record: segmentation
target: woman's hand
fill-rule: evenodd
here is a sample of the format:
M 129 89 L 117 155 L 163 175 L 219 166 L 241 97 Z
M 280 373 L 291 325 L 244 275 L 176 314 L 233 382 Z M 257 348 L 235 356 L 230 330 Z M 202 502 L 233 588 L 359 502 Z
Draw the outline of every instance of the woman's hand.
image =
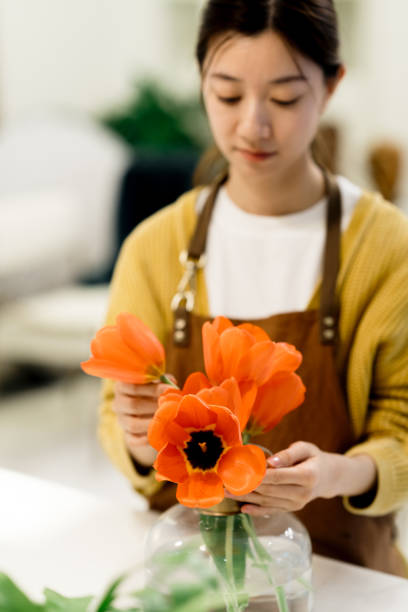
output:
M 158 406 L 158 399 L 160 395 L 169 386 L 161 383 L 153 383 L 145 385 L 138 385 L 116 382 L 115 387 L 113 405 L 113 409 L 117 415 L 118 422 L 124 432 L 125 442 L 129 451 L 136 460 L 143 465 L 147 466 L 151 466 L 155 460 L 156 452 L 148 444 L 147 434 L 149 425 Z
M 267 470 L 263 481 L 257 489 L 245 496 L 235 497 L 226 492 L 226 497 L 245 502 L 241 510 L 253 515 L 261 515 L 278 511 L 294 511 L 302 509 L 306 504 L 318 497 L 329 498 L 339 495 L 358 495 L 367 491 L 375 485 L 377 473 L 376 466 L 373 459 L 368 455 L 363 454 L 350 457 L 322 451 L 313 444 L 305 442 L 296 442 L 286 449 L 276 454 L 267 460 Z

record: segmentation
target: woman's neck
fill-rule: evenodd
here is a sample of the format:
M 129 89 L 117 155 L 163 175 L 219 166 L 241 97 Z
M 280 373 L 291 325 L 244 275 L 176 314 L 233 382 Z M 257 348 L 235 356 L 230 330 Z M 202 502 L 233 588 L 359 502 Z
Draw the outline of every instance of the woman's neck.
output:
M 311 207 L 324 196 L 324 178 L 321 170 L 312 159 L 308 159 L 298 167 L 289 169 L 285 174 L 256 178 L 240 174 L 231 167 L 229 177 L 226 183 L 227 192 L 229 196 L 237 206 L 246 212 L 259 215 L 271 215 L 276 216 L 295 213 Z

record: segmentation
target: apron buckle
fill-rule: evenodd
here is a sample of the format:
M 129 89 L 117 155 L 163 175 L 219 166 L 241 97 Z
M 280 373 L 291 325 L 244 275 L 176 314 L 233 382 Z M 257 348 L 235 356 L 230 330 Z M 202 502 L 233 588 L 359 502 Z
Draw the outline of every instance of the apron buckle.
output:
M 206 259 L 205 254 L 201 254 L 198 259 L 191 258 L 186 250 L 182 250 L 179 256 L 179 260 L 184 269 L 184 273 L 177 288 L 176 294 L 172 297 L 171 308 L 174 314 L 173 335 L 173 340 L 174 344 L 181 347 L 185 347 L 189 345 L 190 337 L 190 315 L 193 310 L 195 301 L 196 279 L 197 270 L 204 267 Z
M 188 312 L 192 312 L 194 305 L 195 297 L 193 291 L 188 290 L 186 291 L 178 291 L 173 297 L 171 303 L 171 311 L 175 312 L 180 309 L 183 302 L 185 302 L 185 310 Z
M 206 256 L 203 252 L 198 259 L 194 259 L 190 257 L 187 250 L 182 250 L 179 255 L 179 262 L 187 269 L 193 268 L 195 271 L 204 267 L 206 262 Z

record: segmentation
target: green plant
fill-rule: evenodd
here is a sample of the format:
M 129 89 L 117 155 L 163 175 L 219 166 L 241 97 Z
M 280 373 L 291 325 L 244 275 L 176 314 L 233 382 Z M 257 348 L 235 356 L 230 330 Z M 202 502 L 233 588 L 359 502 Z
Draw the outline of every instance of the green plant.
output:
M 105 114 L 100 119 L 103 124 L 122 138 L 128 144 L 137 149 L 160 151 L 179 149 L 191 149 L 199 151 L 208 146 L 210 140 L 209 132 L 203 110 L 198 98 L 194 98 L 182 100 L 177 98 L 155 82 L 148 79 L 136 83 L 132 96 L 124 106 Z
M 127 575 L 121 576 L 114 581 L 99 598 L 91 596 L 76 598 L 66 597 L 48 588 L 44 589 L 44 601 L 40 603 L 30 600 L 11 578 L 4 573 L 0 573 L 0 612 L 207 612 L 222 608 L 224 600 L 216 576 L 201 559 L 194 550 L 184 546 L 175 552 L 165 553 L 155 558 L 156 576 L 160 574 L 160 581 L 163 586 L 163 590 L 148 586 L 136 592 L 123 593 Z

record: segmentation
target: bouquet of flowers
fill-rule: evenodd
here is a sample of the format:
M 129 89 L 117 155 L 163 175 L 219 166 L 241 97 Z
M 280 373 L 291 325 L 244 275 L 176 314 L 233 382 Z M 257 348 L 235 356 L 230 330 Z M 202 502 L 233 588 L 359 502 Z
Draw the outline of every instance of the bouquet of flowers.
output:
M 250 442 L 252 438 L 268 431 L 277 425 L 286 414 L 300 405 L 304 401 L 305 387 L 295 371 L 301 363 L 302 355 L 294 346 L 281 342 L 273 342 L 260 327 L 247 323 L 235 326 L 226 317 L 219 317 L 203 325 L 202 331 L 205 372 L 192 372 L 180 390 L 166 375 L 164 348 L 148 327 L 131 313 L 120 313 L 114 326 L 106 326 L 99 330 L 91 344 L 92 357 L 81 365 L 85 372 L 92 375 L 137 384 L 164 382 L 170 386 L 159 398 L 158 408 L 149 427 L 148 441 L 158 452 L 154 465 L 157 479 L 177 483 L 177 500 L 184 506 L 201 509 L 200 527 L 203 539 L 224 584 L 226 608 L 230 612 L 245 609 L 249 599 L 243 588 L 248 556 L 269 573 L 269 555 L 257 537 L 250 516 L 240 511 L 214 513 L 209 510 L 224 500 L 225 491 L 237 496 L 245 495 L 255 490 L 263 481 L 266 470 L 266 449 Z M 288 610 L 283 587 L 276 586 L 276 597 L 280 612 Z M 268 581 L 275 583 L 271 574 Z

